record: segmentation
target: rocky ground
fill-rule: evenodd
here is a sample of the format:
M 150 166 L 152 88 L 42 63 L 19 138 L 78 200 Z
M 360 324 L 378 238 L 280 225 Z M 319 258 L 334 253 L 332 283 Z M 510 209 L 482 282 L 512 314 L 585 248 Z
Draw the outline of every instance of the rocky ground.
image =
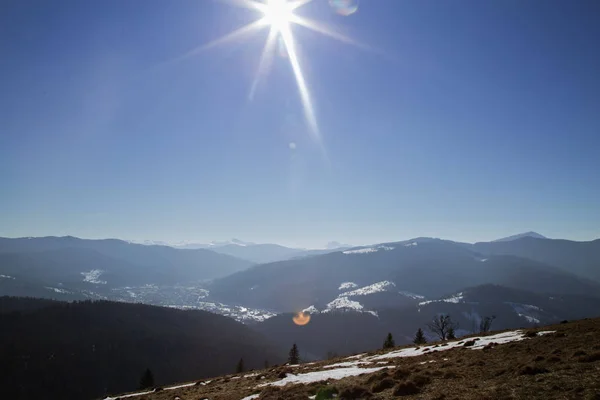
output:
M 301 400 L 329 398 L 348 399 L 390 399 L 400 397 L 408 399 L 573 399 L 600 400 L 600 319 L 586 319 L 530 330 L 495 332 L 488 335 L 467 337 L 445 343 L 431 343 L 423 347 L 408 346 L 295 366 L 280 366 L 196 382 L 157 388 L 152 391 L 111 397 L 107 399 L 160 400 Z

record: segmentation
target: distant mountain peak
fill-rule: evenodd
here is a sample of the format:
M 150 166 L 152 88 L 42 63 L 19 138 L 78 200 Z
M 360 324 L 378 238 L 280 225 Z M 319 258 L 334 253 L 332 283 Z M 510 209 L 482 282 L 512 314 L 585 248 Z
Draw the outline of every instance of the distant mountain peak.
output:
M 522 233 L 506 237 L 495 240 L 492 242 L 502 242 L 511 241 L 519 239 L 526 237 L 530 237 L 540 239 L 546 239 L 548 238 L 536 232 L 532 231 Z
M 325 248 L 330 250 L 342 248 L 348 248 L 353 247 L 352 245 L 341 243 L 337 241 L 332 241 L 328 242 Z

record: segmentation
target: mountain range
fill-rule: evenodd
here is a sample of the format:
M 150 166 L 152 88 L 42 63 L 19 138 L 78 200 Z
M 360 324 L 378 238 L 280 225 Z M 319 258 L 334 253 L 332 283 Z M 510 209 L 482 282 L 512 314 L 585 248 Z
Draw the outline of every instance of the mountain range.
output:
M 285 314 L 306 310 L 315 315 L 315 320 L 326 320 L 339 312 L 347 314 L 346 318 L 377 318 L 381 324 L 389 310 L 403 310 L 410 320 L 415 320 L 415 310 L 448 309 L 464 302 L 471 303 L 471 311 L 481 316 L 488 312 L 459 295 L 467 289 L 494 285 L 506 289 L 499 301 L 502 320 L 510 325 L 527 324 L 593 313 L 600 294 L 600 240 L 585 242 L 541 238 L 539 234 L 529 232 L 492 242 L 464 243 L 432 238 L 417 238 L 409 240 L 310 253 L 286 260 L 260 264 L 209 249 L 180 249 L 159 245 L 142 245 L 114 239 L 90 240 L 67 237 L 0 239 L 0 295 L 27 296 L 68 300 L 100 299 L 146 303 L 184 309 L 201 309 L 222 314 L 246 323 L 265 322 L 272 317 L 272 324 Z M 524 291 L 528 300 L 521 303 L 540 308 L 539 318 L 506 306 L 511 290 Z M 218 246 L 222 251 L 257 250 L 278 245 L 260 245 L 239 241 Z M 556 312 L 551 311 L 556 303 L 548 304 L 541 299 L 570 299 L 578 305 L 569 314 L 562 308 Z
M 183 249 L 160 245 L 142 245 L 114 239 L 90 240 L 67 237 L 0 239 L 0 295 L 23 296 L 69 301 L 92 299 L 114 300 L 120 303 L 57 303 L 47 300 L 18 299 L 0 301 L 0 312 L 12 315 L 0 321 L 11 329 L 4 330 L 2 359 L 10 359 L 13 367 L 28 376 L 22 369 L 37 364 L 40 375 L 55 376 L 45 371 L 56 367 L 45 358 L 57 353 L 73 355 L 75 361 L 61 360 L 61 368 L 78 370 L 95 355 L 88 353 L 88 347 L 101 349 L 102 365 L 112 365 L 115 349 L 100 338 L 81 342 L 81 348 L 64 347 L 61 341 L 44 340 L 38 345 L 32 344 L 38 331 L 61 333 L 56 337 L 71 337 L 57 326 L 63 324 L 79 334 L 112 338 L 126 347 L 134 345 L 124 339 L 141 340 L 142 348 L 130 350 L 148 352 L 150 358 L 130 356 L 143 361 L 123 361 L 132 372 L 126 374 L 128 385 L 146 364 L 169 366 L 176 374 L 156 368 L 166 380 L 188 379 L 187 371 L 205 371 L 190 356 L 206 353 L 227 361 L 215 367 L 222 374 L 249 345 L 272 343 L 263 351 L 275 360 L 293 343 L 297 343 L 305 360 L 317 360 L 332 354 L 346 354 L 377 348 L 387 332 L 393 332 L 398 344 L 410 342 L 416 329 L 425 327 L 434 315 L 449 314 L 458 325 L 456 333 L 460 336 L 477 332 L 482 318 L 494 316 L 494 329 L 529 327 L 567 320 L 600 316 L 600 240 L 584 242 L 542 238 L 539 234 L 529 232 L 492 242 L 464 243 L 432 238 L 419 238 L 403 241 L 302 253 L 296 257 L 284 247 L 280 256 L 288 259 L 260 264 L 228 254 L 220 254 L 213 249 Z M 225 331 L 242 334 L 242 341 L 230 340 L 236 350 L 226 357 L 208 348 L 194 347 L 193 338 L 225 335 Z M 263 248 L 275 246 L 240 242 L 217 245 L 225 252 L 251 248 L 259 256 Z M 124 381 L 88 382 L 99 395 L 109 387 L 116 391 L 127 390 Z M 309 324 L 298 326 L 292 318 L 301 311 Z M 16 353 L 9 343 L 21 336 L 23 345 Z M 145 308 L 127 302 L 166 306 Z M 187 313 L 180 310 L 206 310 L 212 313 Z M 250 352 L 251 363 L 257 363 L 256 353 Z M 15 393 L 25 393 L 21 386 Z
M 308 249 L 287 247 L 277 244 L 248 242 L 234 238 L 228 241 L 214 241 L 207 244 L 191 242 L 178 242 L 170 244 L 166 242 L 147 241 L 137 242 L 130 241 L 130 243 L 135 243 L 147 245 L 164 245 L 179 249 L 208 249 L 218 253 L 228 255 L 246 260 L 255 263 L 265 263 L 328 253 L 334 251 L 343 250 L 352 247 L 338 242 L 329 242 L 325 249 Z

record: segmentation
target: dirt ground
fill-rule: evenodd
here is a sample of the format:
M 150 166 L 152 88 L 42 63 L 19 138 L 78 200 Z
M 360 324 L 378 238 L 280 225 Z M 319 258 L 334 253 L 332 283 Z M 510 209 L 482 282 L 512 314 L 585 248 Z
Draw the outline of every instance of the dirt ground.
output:
M 133 400 L 240 400 L 257 393 L 257 400 L 306 400 L 320 389 L 326 387 L 337 393 L 337 399 L 390 399 L 395 398 L 440 400 L 463 399 L 491 400 L 526 399 L 567 399 L 600 400 L 600 319 L 585 319 L 527 331 L 528 339 L 499 345 L 489 345 L 481 350 L 472 350 L 462 345 L 447 351 L 438 351 L 442 343 L 430 343 L 428 354 L 414 357 L 392 358 L 385 360 L 388 364 L 378 363 L 377 367 L 388 367 L 380 371 L 336 380 L 330 380 L 306 384 L 291 384 L 281 387 L 259 385 L 276 381 L 291 373 L 298 374 L 323 370 L 323 366 L 350 360 L 346 357 L 293 367 L 282 366 L 200 381 L 196 385 L 172 390 L 160 389 L 150 394 L 132 397 Z M 535 332 L 548 330 L 557 332 L 540 336 Z M 368 354 L 385 354 L 384 350 Z M 466 343 L 469 339 L 462 338 L 457 340 Z M 367 368 L 374 365 L 360 365 Z

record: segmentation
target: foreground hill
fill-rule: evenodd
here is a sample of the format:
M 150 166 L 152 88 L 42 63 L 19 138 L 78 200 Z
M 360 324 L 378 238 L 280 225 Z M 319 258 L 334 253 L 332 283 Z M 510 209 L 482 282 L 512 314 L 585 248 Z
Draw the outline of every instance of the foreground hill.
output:
M 186 311 L 136 304 L 100 302 L 59 303 L 29 299 L 4 299 L 0 301 L 2 308 L 0 315 L 0 384 L 2 398 L 21 399 L 87 399 L 111 393 L 136 389 L 141 375 L 147 367 L 153 372 L 157 384 L 222 374 L 234 371 L 238 360 L 243 357 L 245 365 L 250 368 L 262 367 L 267 359 L 270 363 L 279 362 L 286 351 L 279 351 L 268 343 L 266 339 L 246 326 L 231 319 L 202 311 Z
M 321 362 L 279 367 L 172 386 L 166 386 L 161 390 L 129 395 L 131 399 L 160 400 L 184 399 L 189 400 L 209 399 L 214 400 L 305 400 L 318 393 L 335 392 L 340 400 L 405 398 L 410 399 L 478 399 L 579 399 L 596 400 L 600 398 L 600 319 L 563 323 L 538 329 L 496 332 L 483 336 L 479 335 L 443 343 L 433 343 L 419 347 L 413 346 L 369 353 Z

